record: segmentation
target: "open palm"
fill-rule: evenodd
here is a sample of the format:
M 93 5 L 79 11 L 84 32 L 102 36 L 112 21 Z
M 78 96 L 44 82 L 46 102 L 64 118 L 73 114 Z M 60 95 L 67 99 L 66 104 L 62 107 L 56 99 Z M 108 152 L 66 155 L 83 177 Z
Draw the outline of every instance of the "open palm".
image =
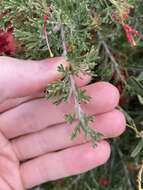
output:
M 57 107 L 43 98 L 42 90 L 51 82 L 58 79 L 60 77 L 57 72 L 57 66 L 60 64 L 67 65 L 66 61 L 62 58 L 57 58 L 40 61 L 26 61 L 5 57 L 0 57 L 0 140 L 0 189 L 5 190 L 24 190 L 51 180 L 55 180 L 60 178 L 77 174 L 87 171 L 105 163 L 108 159 L 110 155 L 110 145 L 104 140 L 100 141 L 96 148 L 92 148 L 91 143 L 84 140 L 84 136 L 80 135 L 73 141 L 70 139 L 70 135 L 75 125 L 75 124 L 68 126 L 64 121 L 64 114 L 74 111 L 72 102 L 67 104 L 63 103 Z M 103 134 L 105 138 L 112 138 L 121 134 L 125 129 L 125 119 L 122 113 L 114 108 L 118 105 L 119 97 L 118 90 L 110 84 L 105 82 L 100 82 L 90 85 L 85 85 L 91 80 L 87 76 L 82 80 L 77 80 L 78 85 L 87 90 L 88 93 L 92 98 L 88 105 L 83 105 L 83 109 L 90 114 L 96 115 L 96 119 L 92 125 L 92 127 Z

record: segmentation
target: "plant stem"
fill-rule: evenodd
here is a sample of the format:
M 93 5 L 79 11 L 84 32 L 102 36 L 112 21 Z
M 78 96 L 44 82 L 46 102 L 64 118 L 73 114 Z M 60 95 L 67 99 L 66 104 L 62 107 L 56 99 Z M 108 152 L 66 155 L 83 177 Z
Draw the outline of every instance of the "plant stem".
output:
M 142 180 L 143 168 L 143 161 L 142 159 L 141 165 L 137 178 L 138 190 L 143 190 L 142 186 L 141 185 Z
M 101 41 L 100 44 L 101 42 L 101 44 L 104 48 L 108 57 L 109 57 L 114 66 L 114 68 L 120 78 L 125 85 L 126 83 L 126 82 L 120 71 L 119 64 L 117 62 L 109 49 L 108 45 L 107 44 L 103 39 L 103 38 L 99 32 L 98 34 Z
M 77 118 L 80 120 L 83 126 L 85 125 L 83 117 L 84 112 L 83 111 L 78 101 L 78 93 L 76 87 L 75 81 L 73 76 L 71 73 L 70 77 L 71 89 L 70 96 L 69 94 L 70 98 L 72 94 L 74 98 L 75 108 L 75 110 Z M 67 60 L 67 51 L 65 39 L 65 34 L 62 22 L 61 25 L 61 35 L 63 50 L 63 54 L 62 54 Z
M 51 50 L 49 43 L 48 35 L 47 30 L 47 18 L 45 14 L 44 21 L 44 32 L 46 43 L 48 48 L 49 54 L 50 52 L 50 57 L 54 57 L 54 56 Z

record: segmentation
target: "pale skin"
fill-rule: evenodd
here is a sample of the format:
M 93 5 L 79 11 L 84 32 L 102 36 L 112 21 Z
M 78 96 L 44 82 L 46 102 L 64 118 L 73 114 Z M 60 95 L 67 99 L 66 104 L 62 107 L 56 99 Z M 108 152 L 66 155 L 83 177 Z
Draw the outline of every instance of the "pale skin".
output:
M 65 67 L 69 64 L 62 58 L 47 59 L 42 61 L 26 61 L 5 57 L 0 57 L 0 140 L 0 189 L 5 190 L 25 190 L 45 182 L 82 173 L 97 167 L 105 163 L 110 158 L 110 146 L 105 139 L 117 137 L 124 132 L 126 122 L 123 114 L 119 111 L 116 108 L 118 104 L 120 95 L 116 87 L 106 82 L 99 82 L 91 85 L 87 85 L 91 78 L 87 76 L 83 77 L 83 80 L 75 79 L 78 86 L 87 90 L 87 92 L 92 98 L 88 105 L 83 105 L 83 109 L 88 113 L 95 115 L 96 119 L 91 126 L 104 135 L 104 139 L 99 142 L 94 149 L 91 142 L 85 140 L 82 134 L 77 137 L 73 142 L 70 138 L 70 135 L 75 125 L 75 123 L 70 126 L 64 122 L 64 114 L 74 110 L 72 101 L 67 104 L 62 104 L 57 107 L 43 97 L 42 91 L 47 85 L 49 83 L 60 78 L 57 68 L 58 65 L 63 64 Z

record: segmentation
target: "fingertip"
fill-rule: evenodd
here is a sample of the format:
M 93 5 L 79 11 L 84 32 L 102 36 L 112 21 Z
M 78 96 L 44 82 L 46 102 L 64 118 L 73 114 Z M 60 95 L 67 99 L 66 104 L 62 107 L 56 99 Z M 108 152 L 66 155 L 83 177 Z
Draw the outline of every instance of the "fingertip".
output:
M 113 116 L 115 120 L 114 129 L 112 130 L 113 134 L 112 135 L 112 139 L 113 137 L 117 137 L 120 136 L 123 132 L 124 134 L 124 132 L 126 129 L 126 120 L 124 114 L 120 111 L 116 109 L 115 111 L 114 109 L 114 113 Z
M 63 57 L 52 57 L 54 58 L 49 58 L 37 61 L 33 61 L 33 62 L 37 62 L 38 64 L 42 64 L 44 68 L 44 65 L 46 69 L 47 66 L 51 66 L 52 68 L 54 68 L 52 67 L 57 68 L 57 66 L 61 65 L 61 64 L 66 67 L 66 66 L 70 65 L 69 64 L 65 58 Z
M 43 72 L 45 71 L 46 73 L 48 69 L 49 70 L 49 74 L 53 76 L 54 76 L 55 80 L 57 80 L 57 79 L 62 77 L 59 71 L 58 72 L 58 67 L 61 65 L 63 65 L 64 69 L 65 68 L 69 66 L 69 64 L 64 57 L 53 57 L 55 58 L 50 58 L 38 61 L 37 62 L 38 66 L 39 66 L 41 71 Z
M 126 121 L 125 117 L 123 113 L 116 109 L 113 109 L 115 110 L 102 114 L 98 115 L 93 123 L 93 125 L 92 127 L 96 129 L 98 132 L 104 135 L 104 138 L 114 138 L 119 136 L 125 131 L 126 127 Z
M 75 78 L 75 83 L 76 81 L 77 86 L 82 87 L 88 84 L 91 80 L 91 76 L 86 74 L 80 73 L 81 74 L 77 77 L 78 76 L 73 77 Z
M 97 165 L 98 163 L 97 167 L 98 166 L 105 164 L 109 159 L 111 154 L 111 150 L 110 145 L 107 141 L 104 140 L 98 143 L 98 150 L 99 148 L 98 152 L 101 154 L 98 154 L 98 162 Z
M 52 68 L 54 70 L 58 71 L 58 66 L 60 66 L 62 64 L 64 67 L 65 68 L 69 66 L 69 62 L 63 57 L 54 57 L 56 58 L 52 58 L 39 61 L 45 68 L 46 70 L 46 67 Z M 79 75 L 78 76 L 74 76 L 75 81 L 77 85 L 77 86 L 81 87 L 86 85 L 87 84 L 91 81 L 91 76 L 87 74 L 79 73 Z M 59 72 L 57 72 L 57 75 L 59 75 Z
M 100 141 L 102 142 L 98 142 L 96 147 L 94 148 L 92 144 L 92 142 L 80 145 L 76 147 L 69 149 L 69 151 L 74 150 L 74 154 L 66 154 L 65 165 L 67 173 L 73 175 L 81 173 L 86 172 L 97 167 L 106 163 L 110 157 L 111 151 L 109 143 L 106 142 L 108 141 Z M 68 157 L 70 156 L 70 159 Z M 70 164 L 69 161 L 69 159 L 70 160 Z M 65 158 L 65 155 L 64 156 Z
M 46 67 L 50 68 L 51 70 L 51 68 L 56 71 L 57 71 L 57 75 L 58 77 L 60 73 L 58 71 L 58 66 L 63 65 L 64 67 L 65 68 L 69 66 L 69 62 L 63 57 L 54 57 L 56 58 L 44 59 L 46 60 L 41 60 L 40 63 L 42 63 L 46 70 Z M 86 85 L 87 84 L 91 81 L 91 76 L 87 74 L 80 73 L 78 76 L 74 76 L 75 81 L 77 85 L 77 86 L 81 87 Z
M 118 89 L 113 85 L 111 83 L 102 81 L 103 82 L 97 82 L 96 84 L 100 90 L 101 87 L 106 93 L 105 92 L 105 96 L 106 100 L 109 100 L 110 105 L 113 109 L 114 108 L 119 104 L 120 94 Z
M 90 101 L 90 109 L 88 109 L 89 113 L 94 113 L 94 114 L 98 113 L 99 114 L 108 112 L 113 110 L 118 105 L 120 96 L 119 92 L 117 88 L 111 84 L 107 82 L 97 82 L 90 85 L 85 87 L 85 88 L 87 91 L 89 96 L 92 97 Z

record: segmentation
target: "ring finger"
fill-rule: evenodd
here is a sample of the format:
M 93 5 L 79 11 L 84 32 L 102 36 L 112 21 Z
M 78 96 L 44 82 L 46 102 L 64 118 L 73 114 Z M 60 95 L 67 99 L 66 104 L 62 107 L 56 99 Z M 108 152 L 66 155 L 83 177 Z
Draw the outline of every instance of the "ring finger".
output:
M 13 140 L 12 139 L 12 144 L 16 154 L 19 160 L 24 160 L 33 158 L 46 153 L 55 151 L 67 148 L 68 147 L 75 146 L 78 144 L 85 143 L 84 135 L 80 134 L 75 140 L 71 140 L 70 136 L 76 124 L 75 123 L 73 124 L 68 126 L 68 124 L 63 124 L 55 126 L 50 127 L 38 132 L 20 137 Z M 97 131 L 103 134 L 105 139 L 106 138 L 112 138 L 120 135 L 125 129 L 125 119 L 123 114 L 117 110 L 112 110 L 114 111 L 110 112 L 100 115 L 96 116 L 96 118 L 91 127 L 92 127 Z M 113 122 L 115 119 L 116 118 L 115 124 L 114 122 Z

